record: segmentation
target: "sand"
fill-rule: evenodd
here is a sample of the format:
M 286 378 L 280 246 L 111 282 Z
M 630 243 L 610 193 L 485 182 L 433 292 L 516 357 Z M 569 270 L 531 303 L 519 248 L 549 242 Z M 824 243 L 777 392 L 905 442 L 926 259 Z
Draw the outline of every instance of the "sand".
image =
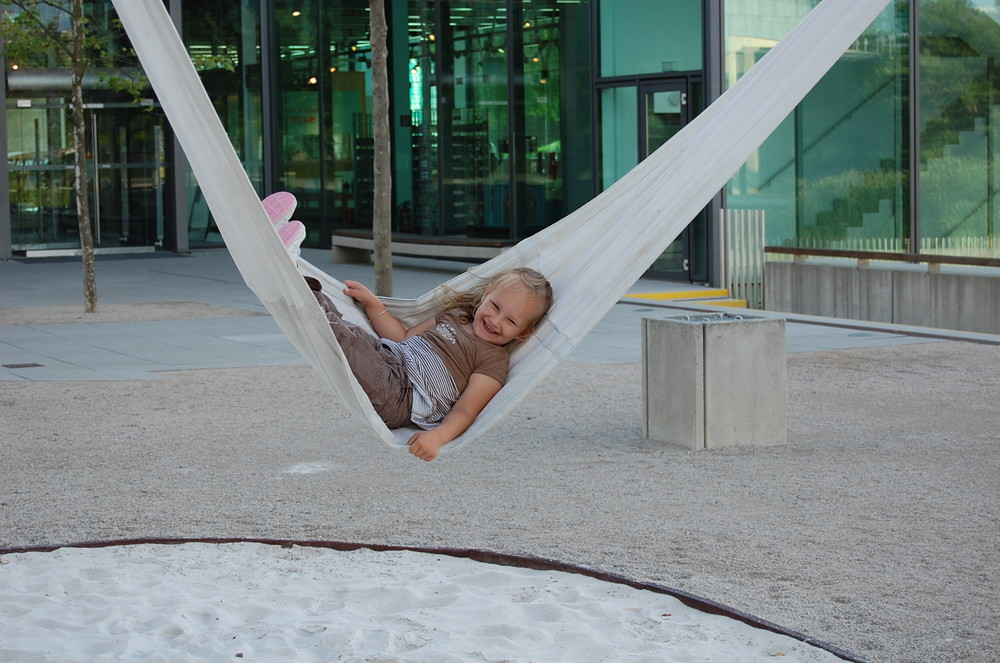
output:
M 699 661 L 784 662 L 834 662 L 841 658 L 787 636 L 690 608 L 673 597 L 573 574 L 492 565 L 454 557 L 406 551 L 347 551 L 243 543 L 221 544 L 187 543 L 180 545 L 134 545 L 90 550 L 74 549 L 6 555 L 0 599 L 0 659 L 10 661 L 198 661 L 221 660 L 272 661 L 423 661 L 429 663 L 481 661 L 542 661 L 552 663 Z

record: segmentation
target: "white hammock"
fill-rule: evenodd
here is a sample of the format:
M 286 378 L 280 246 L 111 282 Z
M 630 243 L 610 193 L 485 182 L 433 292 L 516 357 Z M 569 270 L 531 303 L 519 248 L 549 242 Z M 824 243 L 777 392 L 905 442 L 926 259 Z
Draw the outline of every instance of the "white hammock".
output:
M 885 7 L 889 0 L 824 0 L 779 43 L 713 104 L 609 189 L 573 213 L 493 259 L 449 281 L 448 286 L 463 292 L 494 273 L 516 266 L 531 266 L 546 275 L 554 286 L 555 304 L 536 334 L 513 353 L 509 381 L 464 434 L 443 448 L 452 452 L 493 426 L 581 341 L 733 175 Z M 413 430 L 390 431 L 381 422 L 353 375 L 322 312 L 299 272 L 319 278 L 328 294 L 344 300 L 342 284 L 303 260 L 293 263 L 278 238 L 173 25 L 160 0 L 113 0 L 167 117 L 185 153 L 241 275 L 297 349 L 324 378 L 344 403 L 366 420 L 383 441 L 402 448 Z M 436 312 L 436 290 L 414 300 L 385 299 L 386 306 L 404 322 L 417 322 Z M 367 322 L 351 302 L 340 308 L 356 323 Z

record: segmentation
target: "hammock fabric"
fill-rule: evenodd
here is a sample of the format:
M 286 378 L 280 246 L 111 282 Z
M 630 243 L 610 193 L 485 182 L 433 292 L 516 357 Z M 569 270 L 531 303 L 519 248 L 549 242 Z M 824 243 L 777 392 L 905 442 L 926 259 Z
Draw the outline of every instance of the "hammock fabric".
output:
M 554 287 L 555 305 L 534 335 L 512 353 L 510 380 L 465 433 L 443 448 L 452 452 L 483 433 L 510 411 L 546 374 L 580 342 L 733 175 L 886 6 L 889 0 L 824 0 L 745 75 L 708 108 L 619 181 L 578 210 L 493 259 L 452 279 L 447 285 L 458 291 L 468 290 L 495 273 L 517 266 L 531 266 L 546 275 Z M 293 262 L 278 238 L 161 0 L 112 0 L 163 108 L 185 153 L 241 275 L 298 350 L 348 407 L 363 417 L 380 438 L 392 446 L 405 447 L 412 429 L 390 430 L 381 422 L 353 375 L 302 274 L 320 279 L 327 294 L 345 303 L 339 307 L 351 321 L 368 325 L 360 311 L 341 293 L 342 283 L 302 259 Z M 436 289 L 415 300 L 384 299 L 392 313 L 410 325 L 438 312 Z

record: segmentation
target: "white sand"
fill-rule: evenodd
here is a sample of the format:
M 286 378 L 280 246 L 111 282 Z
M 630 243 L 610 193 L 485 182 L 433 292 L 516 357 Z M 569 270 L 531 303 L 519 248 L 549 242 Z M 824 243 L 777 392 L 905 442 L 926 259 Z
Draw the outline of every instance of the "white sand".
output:
M 424 661 L 437 663 L 477 661 L 664 662 L 840 661 L 835 655 L 792 638 L 687 607 L 674 597 L 575 574 L 494 565 L 446 555 L 414 552 L 337 551 L 325 548 L 291 547 L 251 543 L 221 544 L 130 545 L 5 554 L 0 565 L 0 661 L 186 660 L 327 661 Z

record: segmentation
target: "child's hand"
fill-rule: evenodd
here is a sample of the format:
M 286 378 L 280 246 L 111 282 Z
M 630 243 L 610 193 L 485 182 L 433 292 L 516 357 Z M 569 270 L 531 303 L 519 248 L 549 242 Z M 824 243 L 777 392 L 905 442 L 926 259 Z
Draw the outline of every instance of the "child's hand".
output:
M 441 448 L 448 440 L 443 440 L 432 430 L 430 431 L 421 431 L 413 435 L 408 442 L 410 453 L 423 460 L 429 462 L 437 457 Z
M 354 299 L 358 304 L 367 310 L 369 306 L 378 307 L 380 304 L 377 298 L 371 290 L 361 283 L 356 281 L 348 280 L 344 282 L 345 286 L 343 292 Z

